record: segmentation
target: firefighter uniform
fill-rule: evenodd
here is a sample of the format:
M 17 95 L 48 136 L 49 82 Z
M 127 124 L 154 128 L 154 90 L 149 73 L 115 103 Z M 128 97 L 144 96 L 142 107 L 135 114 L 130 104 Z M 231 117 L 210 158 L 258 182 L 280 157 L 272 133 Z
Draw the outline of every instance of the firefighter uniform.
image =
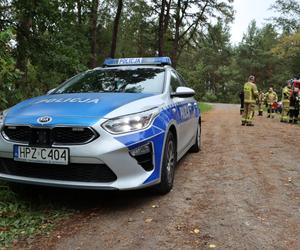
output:
M 291 85 L 289 84 L 283 88 L 282 91 L 282 109 L 281 118 L 281 122 L 288 122 L 289 118 L 290 99 L 291 93 Z
M 264 98 L 264 94 L 261 90 L 258 95 L 257 101 L 258 109 L 259 114 L 258 112 L 259 117 L 260 116 L 263 116 L 263 112 Z
M 294 79 L 293 82 L 293 88 L 296 88 L 300 89 L 300 80 L 298 79 Z
M 299 90 L 300 89 L 296 88 L 295 89 L 291 91 L 290 102 L 289 118 L 289 122 L 292 123 L 296 123 L 298 122 L 299 110 L 299 98 L 300 98 L 299 94 Z
M 242 118 L 242 125 L 253 126 L 252 122 L 253 120 L 255 109 L 255 107 L 256 99 L 258 95 L 258 91 L 255 83 L 250 81 L 244 84 L 244 112 Z
M 274 118 L 275 116 L 275 111 L 274 106 L 275 108 L 274 103 L 276 103 L 278 100 L 278 98 L 276 93 L 271 87 L 268 92 L 267 92 L 265 96 L 265 100 L 267 105 L 268 111 L 268 118 Z
M 240 115 L 242 115 L 244 111 L 244 91 L 242 90 L 239 95 L 240 99 L 240 104 L 241 102 L 240 109 Z

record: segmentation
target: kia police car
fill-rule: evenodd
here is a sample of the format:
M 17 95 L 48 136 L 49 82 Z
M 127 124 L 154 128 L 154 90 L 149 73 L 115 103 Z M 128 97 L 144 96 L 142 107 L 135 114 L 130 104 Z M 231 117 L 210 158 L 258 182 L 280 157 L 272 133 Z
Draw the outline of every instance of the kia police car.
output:
M 193 97 L 195 93 L 192 89 L 186 87 L 183 79 L 171 66 L 171 60 L 167 57 L 157 57 L 153 58 L 138 58 L 106 59 L 102 68 L 97 68 L 78 74 L 44 96 L 36 97 L 22 102 L 2 112 L 0 116 L 0 179 L 13 182 L 52 186 L 94 189 L 116 189 L 121 190 L 136 189 L 153 186 L 161 193 L 166 193 L 170 191 L 173 185 L 174 171 L 177 161 L 181 158 L 190 150 L 196 152 L 200 150 L 201 126 L 201 116 L 197 103 Z

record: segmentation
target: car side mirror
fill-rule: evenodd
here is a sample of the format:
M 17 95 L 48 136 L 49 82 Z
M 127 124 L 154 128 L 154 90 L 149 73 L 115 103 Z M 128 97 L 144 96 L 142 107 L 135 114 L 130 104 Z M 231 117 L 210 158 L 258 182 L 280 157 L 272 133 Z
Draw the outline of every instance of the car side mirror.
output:
M 193 89 L 186 87 L 178 87 L 176 90 L 176 92 L 172 93 L 171 94 L 172 99 L 174 97 L 186 98 L 191 97 L 193 97 L 195 95 L 195 91 Z
M 52 89 L 47 92 L 47 96 L 48 95 L 52 94 L 55 90 L 55 88 Z

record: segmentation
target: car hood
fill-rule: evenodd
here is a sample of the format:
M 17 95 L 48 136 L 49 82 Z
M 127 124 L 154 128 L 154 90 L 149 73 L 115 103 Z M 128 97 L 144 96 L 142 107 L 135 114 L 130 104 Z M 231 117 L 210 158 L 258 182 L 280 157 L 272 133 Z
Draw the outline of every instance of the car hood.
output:
M 42 96 L 30 99 L 22 102 L 9 109 L 9 111 L 5 119 L 5 124 L 22 124 L 41 125 L 37 120 L 38 118 L 46 116 L 51 117 L 52 121 L 44 125 L 47 126 L 51 126 L 59 124 L 69 125 L 72 124 L 79 125 L 94 124 L 109 113 L 125 105 L 147 97 L 153 96 L 153 94 L 129 93 L 74 93 L 70 94 L 58 94 Z

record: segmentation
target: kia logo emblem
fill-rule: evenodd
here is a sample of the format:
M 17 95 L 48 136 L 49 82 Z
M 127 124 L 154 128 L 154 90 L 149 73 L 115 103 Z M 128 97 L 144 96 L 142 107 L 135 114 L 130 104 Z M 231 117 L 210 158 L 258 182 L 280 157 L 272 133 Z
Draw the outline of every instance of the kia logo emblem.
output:
M 41 124 L 46 124 L 52 121 L 52 118 L 48 116 L 43 116 L 45 117 L 41 117 L 37 119 L 37 122 Z

